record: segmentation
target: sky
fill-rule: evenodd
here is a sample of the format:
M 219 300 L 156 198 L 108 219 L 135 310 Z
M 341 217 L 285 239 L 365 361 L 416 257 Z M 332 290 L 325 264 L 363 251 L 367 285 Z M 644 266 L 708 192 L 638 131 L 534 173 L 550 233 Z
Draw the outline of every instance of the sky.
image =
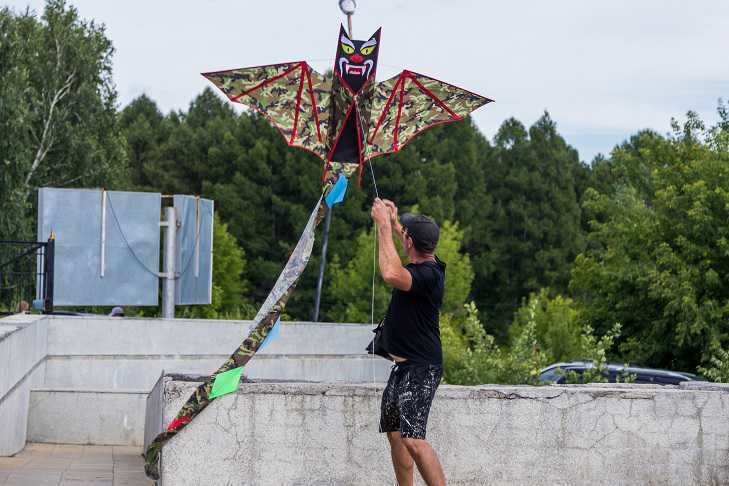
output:
M 639 130 L 649 128 L 663 134 L 669 132 L 671 117 L 682 119 L 688 110 L 696 111 L 709 124 L 715 123 L 718 98 L 729 99 L 729 3 L 718 0 L 532 0 L 491 1 L 485 0 L 360 0 L 353 21 L 354 38 L 366 39 L 381 25 L 382 32 L 377 79 L 386 79 L 405 68 L 427 74 L 496 100 L 475 112 L 473 118 L 484 135 L 491 140 L 504 120 L 513 116 L 529 127 L 547 110 L 568 143 L 578 149 L 582 161 L 590 162 L 597 153 L 609 154 L 612 148 Z M 163 112 L 187 109 L 192 99 L 210 84 L 198 73 L 304 59 L 321 73 L 332 66 L 339 25 L 347 22 L 335 0 L 194 0 L 70 0 L 83 17 L 104 24 L 116 50 L 114 57 L 114 74 L 121 108 L 143 93 L 152 98 Z M 0 2 L 17 10 L 32 9 L 42 12 L 43 0 L 5 0 Z

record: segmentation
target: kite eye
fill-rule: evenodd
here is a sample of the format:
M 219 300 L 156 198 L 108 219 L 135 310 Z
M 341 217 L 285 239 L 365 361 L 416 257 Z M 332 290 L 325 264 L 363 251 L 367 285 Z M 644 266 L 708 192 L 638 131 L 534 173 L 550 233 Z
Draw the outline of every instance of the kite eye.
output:
M 362 55 L 367 56 L 371 54 L 375 48 L 375 46 L 369 46 L 361 49 L 360 51 Z
M 354 53 L 354 51 L 355 51 L 353 47 L 343 43 L 341 45 L 343 52 L 349 55 Z

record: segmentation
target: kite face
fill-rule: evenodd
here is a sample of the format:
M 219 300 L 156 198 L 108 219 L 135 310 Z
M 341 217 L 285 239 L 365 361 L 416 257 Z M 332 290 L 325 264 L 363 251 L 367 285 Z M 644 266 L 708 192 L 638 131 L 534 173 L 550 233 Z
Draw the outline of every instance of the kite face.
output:
M 342 25 L 340 29 L 335 60 L 334 71 L 339 78 L 343 80 L 352 91 L 357 92 L 362 88 L 366 81 L 375 76 L 379 49 L 381 27 L 368 40 L 364 41 L 350 39 Z

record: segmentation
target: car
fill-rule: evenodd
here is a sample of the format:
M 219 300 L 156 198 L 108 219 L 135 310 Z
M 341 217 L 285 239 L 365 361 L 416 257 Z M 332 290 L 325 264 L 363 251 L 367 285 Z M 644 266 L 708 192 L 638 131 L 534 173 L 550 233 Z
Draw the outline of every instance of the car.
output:
M 634 376 L 634 383 L 643 384 L 675 385 L 687 381 L 699 381 L 703 380 L 700 376 L 690 373 L 640 367 L 630 365 L 626 366 L 619 364 L 608 364 L 604 374 L 610 383 L 624 381 L 626 376 Z M 566 363 L 555 363 L 541 370 L 539 375 L 541 383 L 548 384 L 562 384 L 566 382 L 565 373 L 571 371 L 581 374 L 594 367 L 593 361 L 574 361 Z

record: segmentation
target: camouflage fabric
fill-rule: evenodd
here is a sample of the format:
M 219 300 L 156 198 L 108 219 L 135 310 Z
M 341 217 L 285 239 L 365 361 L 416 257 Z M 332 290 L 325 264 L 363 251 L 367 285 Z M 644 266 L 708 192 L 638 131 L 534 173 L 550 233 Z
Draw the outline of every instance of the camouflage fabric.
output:
M 460 120 L 476 109 L 492 100 L 430 77 L 406 70 L 394 77 L 378 83 L 370 76 L 356 94 L 336 76 L 321 76 L 304 61 L 208 73 L 203 74 L 233 101 L 248 105 L 260 112 L 277 128 L 289 145 L 308 150 L 323 159 L 325 166 L 332 161 L 335 146 L 344 129 L 348 114 L 353 110 L 359 132 L 359 165 L 360 171 L 363 162 L 378 156 L 399 151 L 420 132 L 435 125 Z
M 333 161 L 328 164 L 328 168 L 326 182 L 328 184 L 332 184 L 336 183 L 340 173 L 347 177 L 347 178 L 351 177 L 358 168 L 358 164 L 337 162 Z
M 311 151 L 321 158 L 326 159 L 328 152 L 329 97 L 331 90 L 331 75 L 326 78 L 315 71 L 304 61 L 278 64 L 214 72 L 202 74 L 214 84 L 232 101 L 247 105 L 264 115 L 279 131 L 288 145 L 302 148 Z
M 195 390 L 165 431 L 158 435 L 147 448 L 144 454 L 146 475 L 155 479 L 159 479 L 159 456 L 164 443 L 179 432 L 213 400 L 209 397 L 216 375 L 243 366 L 252 358 L 280 316 L 301 275 L 308 264 L 315 238 L 315 229 L 326 214 L 326 205 L 322 203 L 323 195 L 317 203 L 297 244 L 281 274 L 265 302 L 254 319 L 255 326 L 248 336 L 222 366 Z M 325 186 L 325 193 L 332 187 L 329 181 Z
M 364 160 L 398 151 L 424 129 L 440 124 L 460 120 L 476 109 L 492 101 L 489 99 L 427 76 L 405 70 L 401 74 L 377 84 L 371 105 L 372 117 L 370 121 Z

